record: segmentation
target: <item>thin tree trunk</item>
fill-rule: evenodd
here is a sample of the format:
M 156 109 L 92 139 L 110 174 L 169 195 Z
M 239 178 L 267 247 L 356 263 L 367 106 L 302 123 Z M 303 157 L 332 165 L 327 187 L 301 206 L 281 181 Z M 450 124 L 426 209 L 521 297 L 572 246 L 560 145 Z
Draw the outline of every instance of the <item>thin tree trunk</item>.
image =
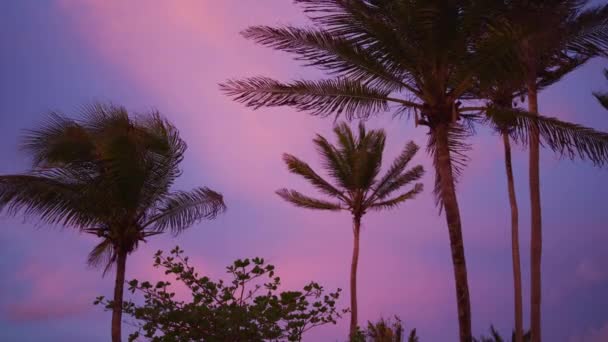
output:
M 112 316 L 112 342 L 121 342 L 121 322 L 122 312 L 123 294 L 125 279 L 126 263 L 127 253 L 123 251 L 119 248 L 117 251 L 116 270 L 116 278 L 115 283 Z
M 514 305 L 515 327 L 515 342 L 523 342 L 523 331 L 522 286 L 520 262 L 519 234 L 518 221 L 518 209 L 514 184 L 514 179 L 512 167 L 510 142 L 508 133 L 502 132 L 505 154 L 505 165 L 507 177 L 509 199 L 511 211 L 511 228 L 512 250 L 512 256 L 514 287 Z
M 539 151 L 539 134 L 537 126 L 532 126 L 532 131 L 530 132 L 529 179 L 531 207 L 531 317 L 531 342 L 541 342 L 541 266 L 542 244 L 542 233 L 541 210 Z M 535 80 L 527 83 L 529 112 L 538 114 L 538 108 L 537 89 Z
M 453 175 L 452 170 L 452 165 L 448 141 L 448 126 L 445 124 L 440 124 L 434 129 L 436 149 L 436 161 L 435 165 L 440 184 L 440 196 L 443 206 L 448 227 L 454 272 L 458 313 L 460 337 L 461 342 L 472 342 L 471 313 L 468 281 L 460 214 L 456 195 Z
M 353 231 L 354 235 L 353 244 L 353 250 L 351 268 L 350 281 L 351 311 L 351 315 L 349 335 L 352 341 L 357 331 L 358 323 L 357 291 L 357 270 L 359 254 L 359 246 L 360 226 L 360 222 L 361 218 L 356 215 L 353 219 Z

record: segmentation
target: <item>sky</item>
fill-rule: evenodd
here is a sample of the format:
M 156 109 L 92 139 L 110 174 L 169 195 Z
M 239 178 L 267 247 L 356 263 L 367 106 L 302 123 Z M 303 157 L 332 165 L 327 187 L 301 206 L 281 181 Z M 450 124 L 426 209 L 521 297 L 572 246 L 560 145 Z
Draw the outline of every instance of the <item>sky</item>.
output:
M 320 165 L 311 140 L 317 132 L 330 138 L 333 120 L 314 117 L 286 108 L 251 110 L 230 100 L 219 91 L 217 84 L 230 78 L 263 75 L 283 80 L 320 77 L 320 72 L 302 67 L 289 55 L 264 48 L 242 38 L 238 32 L 253 24 L 308 24 L 299 7 L 286 0 L 163 1 L 25 0 L 0 2 L 0 175 L 27 171 L 30 160 L 18 149 L 23 130 L 37 126 L 51 109 L 77 116 L 79 106 L 96 101 L 107 101 L 123 105 L 135 113 L 155 108 L 177 126 L 188 147 L 177 189 L 207 186 L 223 193 L 229 210 L 214 221 L 203 221 L 176 238 L 168 235 L 153 238 L 128 258 L 127 279 L 161 280 L 163 274 L 152 267 L 152 254 L 179 244 L 201 272 L 215 278 L 224 277 L 224 267 L 237 258 L 260 256 L 276 266 L 286 289 L 296 289 L 313 279 L 329 289 L 345 288 L 339 304 L 347 308 L 352 236 L 348 214 L 322 213 L 291 207 L 273 193 L 285 186 L 312 193 L 311 187 L 287 172 L 280 155 L 288 151 L 319 169 Z M 543 334 L 547 341 L 596 342 L 608 340 L 608 249 L 607 170 L 542 151 L 541 171 L 544 242 L 543 259 Z M 0 221 L 0 341 L 105 341 L 109 339 L 110 313 L 92 305 L 95 296 L 112 294 L 113 278 L 87 266 L 86 257 L 96 240 L 72 230 L 41 225 L 33 218 L 1 216 Z M 423 341 L 456 341 L 458 336 L 454 283 L 446 224 L 435 208 L 432 195 L 433 175 L 429 158 L 423 148 L 412 164 L 422 164 L 428 171 L 423 180 L 427 191 L 393 211 L 366 215 L 363 223 L 359 274 L 360 322 L 399 315 L 409 329 L 415 327 Z M 486 333 L 492 323 L 505 334 L 513 328 L 509 211 L 500 138 L 482 127 L 471 141 L 471 159 L 458 186 L 473 313 L 473 327 L 476 334 Z M 608 131 L 608 114 L 595 101 L 590 92 L 608 88 L 601 72 L 607 63 L 596 59 L 541 94 L 541 113 Z M 525 323 L 529 308 L 529 205 L 527 187 L 527 155 L 523 148 L 515 147 L 514 166 L 520 211 Z M 368 127 L 385 129 L 388 136 L 385 160 L 391 161 L 410 139 L 424 146 L 427 132 L 412 122 L 386 113 L 368 120 Z M 339 324 L 317 328 L 306 335 L 305 341 L 344 341 L 349 321 L 346 316 Z

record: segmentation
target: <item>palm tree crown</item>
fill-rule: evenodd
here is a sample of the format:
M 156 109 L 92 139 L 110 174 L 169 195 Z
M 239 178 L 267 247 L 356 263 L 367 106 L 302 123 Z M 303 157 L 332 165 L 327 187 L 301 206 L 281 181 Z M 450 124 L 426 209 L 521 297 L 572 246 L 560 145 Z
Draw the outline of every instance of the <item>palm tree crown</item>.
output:
M 354 217 L 360 217 L 370 210 L 379 210 L 393 208 L 421 192 L 423 188 L 422 183 L 416 183 L 410 190 L 394 195 L 399 190 L 422 177 L 425 170 L 419 165 L 407 170 L 407 165 L 419 149 L 413 142 L 409 142 L 399 156 L 393 163 L 384 176 L 378 178 L 381 166 L 386 137 L 383 130 L 366 131 L 363 124 L 359 124 L 359 136 L 355 136 L 346 123 L 342 123 L 333 128 L 338 140 L 338 146 L 331 145 L 326 138 L 319 135 L 313 140 L 323 159 L 323 166 L 332 179 L 335 185 L 319 176 L 308 164 L 289 154 L 285 154 L 283 158 L 290 172 L 303 177 L 324 194 L 330 196 L 332 200 L 319 199 L 308 196 L 294 190 L 282 189 L 276 193 L 287 201 L 297 206 L 304 208 L 335 211 L 344 210 L 351 212 Z

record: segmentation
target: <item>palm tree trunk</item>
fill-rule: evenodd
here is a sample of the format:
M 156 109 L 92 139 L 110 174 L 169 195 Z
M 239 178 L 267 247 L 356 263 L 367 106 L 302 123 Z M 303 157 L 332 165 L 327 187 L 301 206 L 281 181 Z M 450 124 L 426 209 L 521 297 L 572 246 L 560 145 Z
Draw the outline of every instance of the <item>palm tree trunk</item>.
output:
M 446 219 L 448 227 L 454 272 L 458 313 L 460 336 L 460 342 L 472 342 L 471 313 L 468 281 L 460 214 L 455 189 L 454 179 L 452 171 L 452 165 L 448 141 L 448 124 L 439 124 L 434 130 L 436 149 L 436 160 L 435 165 L 440 184 L 440 196 L 445 212 Z
M 542 243 L 541 201 L 540 190 L 539 132 L 537 126 L 532 126 L 532 131 L 530 132 L 529 177 L 531 208 L 531 317 L 531 342 L 541 342 L 541 265 Z M 538 114 L 538 107 L 537 88 L 535 79 L 527 83 L 529 112 Z
M 358 325 L 358 318 L 357 295 L 357 270 L 359 254 L 360 220 L 362 219 L 358 216 L 354 216 L 353 221 L 353 227 L 354 239 L 352 259 L 351 267 L 350 282 L 351 315 L 349 334 L 351 340 L 353 340 L 356 334 Z
M 116 274 L 116 278 L 115 283 L 112 316 L 112 342 L 121 342 L 121 327 L 122 307 L 125 278 L 126 263 L 127 253 L 120 248 L 117 249 Z
M 518 209 L 514 184 L 514 178 L 512 169 L 510 140 L 507 132 L 502 132 L 505 154 L 505 163 L 508 185 L 508 190 L 511 213 L 511 227 L 512 249 L 512 255 L 514 287 L 514 305 L 515 327 L 515 342 L 523 342 L 523 330 L 522 287 L 520 263 L 519 237 L 518 224 Z

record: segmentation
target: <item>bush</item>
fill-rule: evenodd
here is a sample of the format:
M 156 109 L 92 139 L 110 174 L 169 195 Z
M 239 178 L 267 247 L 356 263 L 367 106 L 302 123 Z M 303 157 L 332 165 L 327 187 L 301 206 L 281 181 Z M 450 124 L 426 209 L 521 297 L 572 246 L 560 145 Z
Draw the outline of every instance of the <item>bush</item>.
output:
M 166 257 L 161 250 L 154 255 L 154 266 L 164 268 L 167 275 L 172 275 L 189 289 L 191 297 L 189 301 L 182 301 L 175 299 L 175 292 L 171 292 L 171 282 L 160 281 L 155 284 L 133 280 L 128 283 L 130 292 L 143 294 L 144 303 L 139 305 L 132 301 L 126 301 L 123 306 L 123 312 L 136 320 L 137 331 L 130 335 L 129 342 L 142 337 L 151 341 L 167 342 L 206 341 L 228 342 L 233 341 L 300 341 L 304 333 L 312 328 L 326 324 L 333 324 L 348 310 L 338 310 L 336 305 L 341 289 L 325 294 L 323 287 L 314 282 L 307 284 L 302 291 L 277 292 L 281 283 L 279 277 L 275 275 L 275 267 L 258 258 L 238 260 L 226 268 L 231 281 L 213 281 L 208 277 L 200 276 L 188 262 L 181 249 L 177 247 Z M 105 305 L 106 309 L 112 309 L 112 302 L 100 296 L 94 304 Z

